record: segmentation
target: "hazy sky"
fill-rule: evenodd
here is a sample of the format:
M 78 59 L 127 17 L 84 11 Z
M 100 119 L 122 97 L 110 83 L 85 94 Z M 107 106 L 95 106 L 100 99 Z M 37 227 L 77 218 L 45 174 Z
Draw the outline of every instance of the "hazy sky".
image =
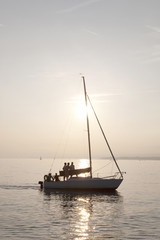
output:
M 59 156 L 84 157 L 85 142 L 86 136 L 85 126 L 81 126 L 81 119 L 76 112 L 77 101 L 83 92 L 81 73 L 85 76 L 89 95 L 93 101 L 97 113 L 114 152 L 116 156 L 160 156 L 160 17 L 160 0 L 154 0 L 18 0 L 0 0 L 0 157 L 48 157 Z M 96 128 L 90 129 L 93 142 L 93 157 L 101 157 L 106 155 Z

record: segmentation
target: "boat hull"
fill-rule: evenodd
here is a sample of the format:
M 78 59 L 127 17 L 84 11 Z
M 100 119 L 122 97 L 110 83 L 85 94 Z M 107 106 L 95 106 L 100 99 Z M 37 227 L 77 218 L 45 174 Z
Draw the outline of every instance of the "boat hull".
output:
M 59 182 L 51 181 L 50 182 L 44 181 L 43 185 L 44 189 L 49 189 L 68 190 L 85 190 L 89 191 L 96 190 L 100 191 L 103 190 L 113 190 L 117 189 L 123 180 L 124 179 L 112 179 L 94 178 L 87 178 L 89 179 L 83 178 L 74 178 L 66 181 L 57 181 Z

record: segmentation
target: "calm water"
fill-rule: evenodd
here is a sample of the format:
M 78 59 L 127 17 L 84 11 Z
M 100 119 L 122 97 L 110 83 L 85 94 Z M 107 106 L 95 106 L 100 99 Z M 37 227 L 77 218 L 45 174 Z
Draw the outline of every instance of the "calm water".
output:
M 1 167 L 0 172 L 0 240 L 9 239 L 15 240 L 22 239 L 67 239 L 71 240 L 116 239 L 160 239 L 160 230 L 159 226 L 160 220 L 160 161 L 154 161 L 120 160 L 119 162 L 121 169 L 127 172 L 124 181 L 115 194 L 110 194 L 64 193 L 53 193 L 40 191 L 37 182 L 42 179 L 43 175 L 48 172 L 51 164 L 51 160 L 22 159 L 16 160 L 1 159 L 0 162 Z M 99 167 L 105 165 L 104 160 L 100 160 L 95 163 Z M 56 171 L 61 160 L 53 164 Z

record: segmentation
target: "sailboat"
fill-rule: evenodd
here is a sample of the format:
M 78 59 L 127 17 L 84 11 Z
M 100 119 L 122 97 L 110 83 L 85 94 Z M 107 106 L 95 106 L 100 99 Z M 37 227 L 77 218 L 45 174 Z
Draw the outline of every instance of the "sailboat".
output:
M 96 191 L 104 191 L 113 190 L 117 189 L 122 182 L 123 180 L 123 171 L 122 173 L 113 153 L 101 125 L 96 113 L 91 102 L 86 89 L 85 77 L 83 76 L 82 76 L 84 91 L 84 95 L 86 107 L 86 110 L 89 103 L 92 109 L 99 126 L 105 141 L 110 153 L 113 160 L 118 170 L 118 174 L 116 174 L 112 176 L 104 177 L 106 178 L 94 177 L 92 175 L 92 166 L 91 147 L 90 132 L 89 117 L 87 109 L 86 112 L 87 131 L 88 139 L 88 145 L 89 161 L 89 165 L 87 168 L 77 169 L 63 169 L 63 171 L 59 171 L 59 175 L 56 175 L 54 178 L 50 172 L 49 174 L 44 176 L 44 180 L 43 181 L 39 181 L 40 186 L 45 189 L 52 190 L 50 189 L 57 190 L 71 190 L 69 191 L 75 190 Z M 83 173 L 89 173 L 89 176 L 85 177 L 80 176 Z

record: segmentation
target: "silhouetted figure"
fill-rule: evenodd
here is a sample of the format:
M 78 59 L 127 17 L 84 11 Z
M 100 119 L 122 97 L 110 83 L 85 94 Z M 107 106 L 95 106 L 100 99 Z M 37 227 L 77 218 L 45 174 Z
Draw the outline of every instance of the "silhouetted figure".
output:
M 70 167 L 70 163 L 68 163 L 66 169 L 66 174 L 65 172 L 66 176 L 67 180 L 68 180 Z
M 47 176 L 47 181 L 49 182 L 53 180 L 53 178 L 50 172 Z
M 70 166 L 70 170 L 75 170 L 75 165 L 74 167 L 73 161 Z
M 59 175 L 58 177 L 57 172 L 54 177 L 54 180 L 57 181 L 55 182 L 60 181 L 59 179 Z
M 75 165 L 74 167 L 73 161 L 70 166 L 70 170 L 75 170 Z M 73 174 L 71 172 L 70 176 L 71 174 L 71 178 Z
M 67 176 L 67 168 L 68 168 L 66 163 L 65 162 L 63 167 L 64 175 L 64 182 Z

